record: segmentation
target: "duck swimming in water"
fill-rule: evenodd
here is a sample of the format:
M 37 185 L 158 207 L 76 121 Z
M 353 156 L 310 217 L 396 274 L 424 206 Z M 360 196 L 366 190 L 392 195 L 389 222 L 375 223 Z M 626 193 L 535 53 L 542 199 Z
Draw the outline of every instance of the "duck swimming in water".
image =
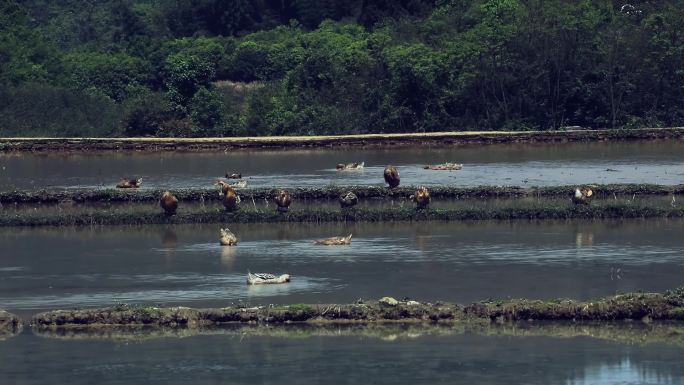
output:
M 447 163 L 440 164 L 436 165 L 426 165 L 423 167 L 424 169 L 435 170 L 446 170 L 450 171 L 457 170 L 461 170 L 464 166 L 461 164 L 447 162 Z
M 223 229 L 220 229 L 220 244 L 223 246 L 232 246 L 237 245 L 237 237 L 227 228 Z
M 365 162 L 356 162 L 354 163 L 349 163 L 345 164 L 341 163 L 336 165 L 336 169 L 340 171 L 353 170 L 359 170 L 364 168 Z
M 222 202 L 227 211 L 234 211 L 238 209 L 238 205 L 241 201 L 235 190 L 228 184 L 223 181 L 219 180 L 214 184 L 221 187 L 221 194 L 220 192 Z
M 265 273 L 252 273 L 248 271 L 247 283 L 248 285 L 265 284 L 279 284 L 286 283 L 290 282 L 290 274 L 284 274 L 277 276 L 273 274 Z
M 352 192 L 350 191 L 346 193 L 341 195 L 340 195 L 339 199 L 340 205 L 343 208 L 349 208 L 354 206 L 358 203 L 358 199 L 357 196 Z
M 241 180 L 235 183 L 230 185 L 233 188 L 246 188 L 247 186 L 247 181 L 245 180 Z
M 162 195 L 160 199 L 160 207 L 164 210 L 167 215 L 175 215 L 178 207 L 178 199 L 172 194 L 168 191 L 165 191 Z
M 394 166 L 390 165 L 388 165 L 384 170 L 384 179 L 387 184 L 388 184 L 390 189 L 394 188 L 398 186 L 399 186 L 400 180 L 399 174 L 397 170 Z
M 340 236 L 327 238 L 322 240 L 318 240 L 313 243 L 316 245 L 327 245 L 325 246 L 334 245 L 349 245 L 351 242 L 352 234 L 347 235 L 346 237 Z
M 279 189 L 276 193 L 274 200 L 277 206 L 277 210 L 281 212 L 287 212 L 292 201 L 292 200 L 288 191 L 283 189 Z
M 428 191 L 426 187 L 422 186 L 417 189 L 414 195 L 410 195 L 409 199 L 415 202 L 418 209 L 424 208 L 428 206 L 430 202 L 430 196 Z
M 117 183 L 116 188 L 138 188 L 142 185 L 143 177 L 136 179 L 124 179 Z
M 225 178 L 230 179 L 240 179 L 242 178 L 242 174 L 238 172 L 239 173 L 227 173 L 225 174 Z
M 587 186 L 582 188 L 576 188 L 573 196 L 572 200 L 574 204 L 584 204 L 588 205 L 591 201 L 594 195 L 593 190 Z

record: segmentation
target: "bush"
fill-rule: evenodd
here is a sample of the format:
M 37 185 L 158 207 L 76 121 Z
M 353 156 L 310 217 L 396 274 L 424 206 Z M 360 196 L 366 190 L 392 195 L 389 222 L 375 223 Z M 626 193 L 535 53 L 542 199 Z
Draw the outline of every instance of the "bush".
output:
M 169 104 L 163 94 L 159 93 L 148 93 L 130 100 L 125 103 L 125 114 L 123 122 L 124 133 L 128 136 L 153 136 L 165 131 L 165 128 L 174 117 Z
M 109 98 L 45 84 L 27 83 L 16 87 L 0 87 L 0 136 L 34 136 L 79 137 L 92 136 L 105 137 L 117 134 L 121 111 L 120 107 Z

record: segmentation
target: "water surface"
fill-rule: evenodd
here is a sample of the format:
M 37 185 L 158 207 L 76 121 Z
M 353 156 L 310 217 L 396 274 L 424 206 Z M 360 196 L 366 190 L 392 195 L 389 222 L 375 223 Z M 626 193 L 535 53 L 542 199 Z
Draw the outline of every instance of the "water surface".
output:
M 321 187 L 331 185 L 382 185 L 382 170 L 386 164 L 398 165 L 403 185 L 430 185 L 441 184 L 461 186 L 496 185 L 539 186 L 590 183 L 643 183 L 676 184 L 684 182 L 684 141 L 652 141 L 523 144 L 471 145 L 442 147 L 398 148 L 342 148 L 295 150 L 238 150 L 225 153 L 178 153 L 0 154 L 0 190 L 51 188 L 112 188 L 120 178 L 144 177 L 143 188 L 188 188 L 209 187 L 212 181 L 228 172 L 241 172 L 251 187 Z M 421 169 L 423 165 L 455 161 L 464 165 L 461 171 L 430 171 Z M 335 170 L 335 164 L 365 161 L 365 170 L 339 172 Z
M 468 302 L 490 298 L 520 297 L 537 298 L 566 297 L 584 299 L 636 290 L 661 291 L 684 285 L 684 220 L 653 220 L 607 221 L 422 222 L 418 223 L 236 224 L 229 227 L 240 237 L 238 247 L 221 247 L 218 242 L 218 225 L 69 228 L 0 228 L 0 307 L 24 315 L 45 309 L 100 306 L 121 303 L 140 303 L 164 305 L 223 306 L 238 302 L 257 304 L 282 303 L 346 303 L 361 298 L 377 298 L 388 295 L 398 298 Z M 249 287 L 244 283 L 248 269 L 253 272 L 288 273 L 294 277 L 291 284 Z M 314 239 L 354 233 L 352 245 L 329 247 L 312 245 Z
M 72 384 L 185 384 L 189 383 L 218 384 L 232 383 L 259 384 L 355 384 L 371 382 L 377 384 L 457 383 L 468 384 L 560 384 L 564 385 L 615 384 L 681 384 L 684 380 L 684 368 L 681 364 L 682 348 L 663 344 L 643 345 L 627 345 L 584 337 L 566 338 L 538 337 L 489 337 L 471 334 L 431 336 L 416 336 L 410 339 L 388 340 L 358 336 L 287 338 L 252 336 L 203 336 L 152 340 L 139 343 L 117 343 L 85 340 L 63 341 L 38 337 L 25 330 L 21 335 L 0 343 L 0 377 L 8 383 L 29 385 L 47 383 Z

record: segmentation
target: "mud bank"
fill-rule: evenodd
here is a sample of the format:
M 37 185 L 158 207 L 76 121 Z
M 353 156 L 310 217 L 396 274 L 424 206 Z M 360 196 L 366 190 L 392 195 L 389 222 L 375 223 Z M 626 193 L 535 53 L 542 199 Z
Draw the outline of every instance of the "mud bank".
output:
M 562 142 L 618 140 L 667 139 L 684 139 L 684 128 L 675 128 L 662 128 L 590 130 L 536 131 L 510 132 L 496 131 L 479 131 L 397 134 L 381 134 L 291 137 L 251 137 L 229 138 L 42 138 L 0 138 L 0 152 L 12 152 L 29 151 L 33 152 L 54 151 L 77 151 L 81 152 L 104 151 L 223 151 L 244 148 L 290 148 L 336 146 L 351 146 L 452 145 L 474 143 L 479 144 L 529 142 Z
M 22 324 L 20 319 L 15 315 L 0 309 L 0 341 L 4 340 L 13 336 L 19 333 L 22 329 Z
M 33 333 L 41 337 L 62 340 L 90 340 L 119 342 L 130 341 L 140 342 L 162 338 L 185 338 L 197 336 L 233 336 L 241 338 L 253 336 L 264 336 L 276 338 L 294 338 L 331 337 L 348 336 L 381 339 L 387 341 L 408 340 L 426 336 L 441 336 L 471 333 L 486 336 L 523 337 L 542 336 L 560 338 L 587 337 L 633 345 L 645 345 L 655 343 L 662 343 L 684 346 L 684 325 L 680 322 L 633 322 L 627 321 L 605 322 L 530 322 L 526 321 L 508 322 L 485 322 L 457 323 L 341 323 L 333 324 L 325 323 L 289 324 L 285 325 L 247 324 L 212 326 L 190 328 L 184 327 L 116 326 L 104 327 L 33 327 Z
M 570 204 L 552 204 L 529 207 L 500 207 L 441 209 L 425 209 L 419 210 L 412 207 L 399 207 L 395 208 L 330 210 L 308 209 L 291 210 L 286 213 L 269 210 L 227 212 L 220 209 L 191 213 L 182 213 L 172 216 L 156 213 L 117 212 L 104 209 L 98 212 L 72 213 L 34 214 L 30 212 L 0 216 L 0 226 L 78 226 L 111 225 L 174 224 L 226 223 L 322 222 L 362 222 L 401 221 L 424 221 L 439 220 L 444 221 L 467 220 L 526 220 L 573 219 L 679 218 L 684 217 L 684 208 L 674 207 L 664 208 L 617 202 L 610 202 L 602 206 L 578 206 Z
M 302 304 L 260 307 L 229 307 L 217 309 L 195 309 L 182 307 L 164 308 L 121 305 L 107 308 L 74 310 L 59 310 L 46 312 L 35 315 L 32 322 L 37 327 L 87 326 L 92 327 L 112 325 L 145 325 L 167 327 L 197 327 L 236 323 L 263 324 L 312 323 L 381 323 L 390 322 L 466 323 L 482 321 L 603 321 L 642 320 L 648 322 L 655 320 L 684 320 L 684 287 L 662 293 L 633 293 L 608 297 L 584 302 L 566 299 L 547 301 L 521 299 L 480 302 L 465 306 L 456 304 L 437 302 L 433 303 L 410 301 L 397 301 L 386 297 L 378 301 L 370 301 L 352 304 Z
M 119 189 L 89 190 L 84 189 L 63 191 L 48 190 L 0 192 L 0 203 L 58 203 L 62 202 L 83 203 L 152 202 L 157 202 L 164 190 L 123 190 Z M 514 186 L 483 186 L 471 188 L 463 188 L 448 186 L 429 186 L 430 195 L 434 198 L 465 199 L 538 197 L 571 197 L 577 185 L 534 187 L 525 188 Z M 374 186 L 336 186 L 323 188 L 300 188 L 288 190 L 294 200 L 336 200 L 343 193 L 352 191 L 361 199 L 406 199 L 416 191 L 417 186 L 400 187 L 390 190 L 386 187 Z M 684 185 L 618 184 L 592 185 L 597 198 L 605 197 L 641 195 L 661 195 L 684 194 Z M 182 202 L 219 201 L 220 197 L 216 188 L 212 189 L 183 189 L 173 190 L 174 195 Z M 260 201 L 273 198 L 277 190 L 272 188 L 256 188 L 254 189 L 242 189 L 237 192 L 247 204 L 252 199 Z

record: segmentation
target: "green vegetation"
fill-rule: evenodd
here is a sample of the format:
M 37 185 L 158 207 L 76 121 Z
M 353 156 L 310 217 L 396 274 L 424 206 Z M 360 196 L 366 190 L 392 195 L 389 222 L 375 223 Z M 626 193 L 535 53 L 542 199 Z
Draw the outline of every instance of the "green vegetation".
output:
M 590 1 L 538 0 L 296 0 L 98 0 L 92 1 L 0 0 L 0 136 L 136 136 L 191 137 L 255 135 L 297 135 L 503 129 L 507 130 L 554 129 L 570 126 L 618 128 L 684 126 L 684 0 L 634 1 L 629 4 L 607 0 Z
M 145 311 L 132 311 L 118 307 L 76 310 L 57 310 L 40 313 L 33 316 L 33 325 L 40 327 L 75 326 L 131 325 L 182 326 L 197 327 L 228 323 L 279 324 L 294 322 L 334 323 L 345 322 L 377 323 L 390 322 L 469 323 L 487 321 L 540 321 L 544 320 L 565 321 L 594 321 L 651 320 L 666 321 L 682 320 L 681 308 L 684 304 L 684 290 L 680 288 L 663 293 L 629 293 L 585 301 L 563 299 L 552 302 L 524 299 L 510 299 L 499 301 L 487 301 L 464 305 L 440 302 L 426 303 L 398 301 L 395 305 L 385 305 L 377 301 L 363 301 L 353 304 L 294 305 L 288 310 L 279 310 L 269 307 L 228 307 L 216 309 L 164 308 L 149 308 Z
M 0 203 L 6 204 L 29 203 L 47 204 L 52 203 L 116 203 L 157 202 L 165 190 L 142 189 L 138 190 L 115 189 L 97 190 L 76 189 L 65 191 L 48 190 L 0 192 Z M 576 186 L 571 185 L 561 186 L 532 187 L 526 188 L 511 186 L 454 187 L 442 185 L 436 185 L 429 188 L 430 197 L 440 199 L 475 199 L 540 197 L 549 198 L 571 198 Z M 353 192 L 360 198 L 376 203 L 393 200 L 407 200 L 415 191 L 418 186 L 403 186 L 391 190 L 380 186 L 331 186 L 322 188 L 298 188 L 288 189 L 293 199 L 307 202 L 314 201 L 331 201 L 335 203 L 340 195 L 349 191 Z M 684 195 L 684 185 L 622 184 L 593 185 L 595 197 L 612 201 L 627 201 L 634 197 L 673 195 Z M 217 202 L 221 199 L 215 187 L 203 189 L 183 189 L 173 190 L 174 195 L 182 202 Z M 242 208 L 248 208 L 252 205 L 251 200 L 260 201 L 273 199 L 276 189 L 263 187 L 239 190 L 238 194 L 243 198 Z

